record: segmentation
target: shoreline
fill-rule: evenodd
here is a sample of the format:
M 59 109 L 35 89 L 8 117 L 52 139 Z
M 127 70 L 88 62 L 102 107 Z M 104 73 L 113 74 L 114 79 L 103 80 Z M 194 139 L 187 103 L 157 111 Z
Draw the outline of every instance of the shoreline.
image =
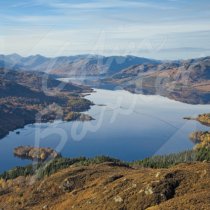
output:
M 63 157 L 61 153 L 58 153 L 54 150 L 48 147 L 44 148 L 33 147 L 29 146 L 20 146 L 14 149 L 14 155 L 24 159 L 33 160 L 37 160 L 42 161 L 37 163 L 32 163 L 25 166 L 16 166 L 10 169 L 0 173 L 0 179 L 10 175 L 14 170 L 17 177 L 23 175 L 24 171 L 28 168 L 35 168 L 33 169 L 43 168 L 44 169 L 46 165 L 51 165 L 53 173 L 61 169 L 65 169 L 72 165 L 78 166 L 88 166 L 94 164 L 99 164 L 107 162 L 113 163 L 117 166 L 148 168 L 152 168 L 156 169 L 163 168 L 169 168 L 180 164 L 189 163 L 201 162 L 205 161 L 210 162 L 210 148 L 203 147 L 199 148 L 176 153 L 172 153 L 167 155 L 158 155 L 145 158 L 141 160 L 125 161 L 112 157 L 103 155 L 91 157 L 73 157 L 69 158 L 67 157 Z M 42 159 L 37 158 L 37 155 L 40 155 L 43 151 L 45 154 L 46 150 L 48 154 L 43 155 L 47 158 Z M 52 158 L 48 159 L 47 157 L 51 155 L 52 153 Z M 31 158 L 31 155 L 35 155 L 36 157 L 33 158 Z M 56 165 L 56 171 L 52 168 Z M 37 172 L 35 171 L 31 171 L 32 174 Z M 57 162 L 61 162 L 61 165 L 57 164 Z M 30 150 L 33 152 L 29 155 Z M 66 162 L 66 164 L 62 163 Z

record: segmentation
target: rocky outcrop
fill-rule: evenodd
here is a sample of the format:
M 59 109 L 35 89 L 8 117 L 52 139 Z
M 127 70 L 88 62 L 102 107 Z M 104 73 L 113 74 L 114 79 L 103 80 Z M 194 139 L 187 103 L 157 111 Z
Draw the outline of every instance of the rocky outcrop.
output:
M 60 157 L 60 154 L 58 153 L 54 150 L 50 148 L 39 148 L 27 146 L 21 146 L 14 149 L 14 155 L 21 158 L 26 159 L 39 160 L 43 161 L 47 159 L 51 159 L 53 158 Z
M 90 116 L 90 115 L 82 113 L 74 112 L 69 112 L 64 118 L 63 120 L 66 121 L 76 121 L 74 120 L 79 121 L 90 121 L 95 119 Z

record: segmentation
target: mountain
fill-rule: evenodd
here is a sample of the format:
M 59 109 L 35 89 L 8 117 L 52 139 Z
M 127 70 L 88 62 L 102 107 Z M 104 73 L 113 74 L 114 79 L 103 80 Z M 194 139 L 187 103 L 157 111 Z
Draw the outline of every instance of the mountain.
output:
M 163 62 L 159 64 L 142 64 L 133 66 L 123 70 L 120 72 L 111 76 L 110 78 L 103 79 L 102 83 L 115 85 L 116 86 L 120 86 L 129 91 L 136 93 L 151 94 L 155 94 L 165 96 L 177 100 L 188 103 L 196 104 L 197 103 L 210 103 L 210 57 L 205 57 L 203 58 L 186 60 L 166 62 Z
M 41 55 L 37 55 L 26 57 L 22 57 L 17 54 L 13 54 L 9 55 L 0 55 L 0 67 L 8 68 L 16 70 L 31 71 L 39 71 L 66 77 L 73 76 L 92 76 L 109 75 L 109 76 L 118 72 L 121 70 L 137 64 L 156 64 L 160 63 L 160 61 L 132 56 L 110 56 L 108 57 L 96 55 L 88 55 L 68 56 L 64 56 L 52 58 L 45 57 Z

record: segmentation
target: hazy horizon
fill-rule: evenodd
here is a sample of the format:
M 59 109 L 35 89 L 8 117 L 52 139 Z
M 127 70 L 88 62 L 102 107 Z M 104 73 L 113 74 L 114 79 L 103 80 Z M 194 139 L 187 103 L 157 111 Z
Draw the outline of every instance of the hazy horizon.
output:
M 117 0 L 113 1 L 95 0 L 73 0 L 69 1 L 65 0 L 31 0 L 18 2 L 14 0 L 1 3 L 0 13 L 1 21 L 0 29 L 2 32 L 0 36 L 0 46 L 3 54 L 10 54 L 15 52 L 24 56 L 35 54 L 40 54 L 49 57 L 55 57 L 63 55 L 95 54 L 106 55 L 125 55 L 129 54 L 141 57 L 146 57 L 156 59 L 171 59 L 169 60 L 203 57 L 210 55 L 210 2 L 206 0 L 197 1 L 177 0 L 143 0 L 139 1 L 135 0 Z
M 201 55 L 190 57 L 184 57 L 178 56 L 175 58 L 168 58 L 154 57 L 131 54 L 122 55 L 120 54 L 93 54 L 89 53 L 89 54 L 84 53 L 78 54 L 63 54 L 55 56 L 50 56 L 38 53 L 25 55 L 18 53 L 15 52 L 6 54 L 2 53 L 0 53 L 0 55 L 10 56 L 15 54 L 20 56 L 24 58 L 32 56 L 42 56 L 46 58 L 51 58 L 64 57 L 68 57 L 85 56 L 96 56 L 100 57 L 100 56 L 104 57 L 125 56 L 123 57 L 129 56 L 143 58 L 157 60 L 170 60 L 168 61 L 177 60 L 181 60 L 196 59 L 205 57 L 209 57 L 210 55 L 210 51 L 209 49 L 209 54 Z

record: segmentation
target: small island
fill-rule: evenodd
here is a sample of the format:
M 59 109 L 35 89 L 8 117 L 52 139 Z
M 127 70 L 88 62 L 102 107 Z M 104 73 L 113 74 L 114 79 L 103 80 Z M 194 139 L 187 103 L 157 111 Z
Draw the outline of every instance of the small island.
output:
M 195 120 L 199 122 L 204 125 L 209 126 L 210 126 L 210 113 L 203 113 L 205 114 L 201 114 L 196 117 L 185 117 L 182 119 L 189 120 Z
M 27 146 L 20 146 L 16 148 L 15 148 L 13 152 L 15 156 L 25 159 L 29 159 L 33 160 L 44 161 L 47 159 L 52 159 L 57 157 L 61 157 L 61 155 L 54 150 L 50 148 L 42 148 Z

